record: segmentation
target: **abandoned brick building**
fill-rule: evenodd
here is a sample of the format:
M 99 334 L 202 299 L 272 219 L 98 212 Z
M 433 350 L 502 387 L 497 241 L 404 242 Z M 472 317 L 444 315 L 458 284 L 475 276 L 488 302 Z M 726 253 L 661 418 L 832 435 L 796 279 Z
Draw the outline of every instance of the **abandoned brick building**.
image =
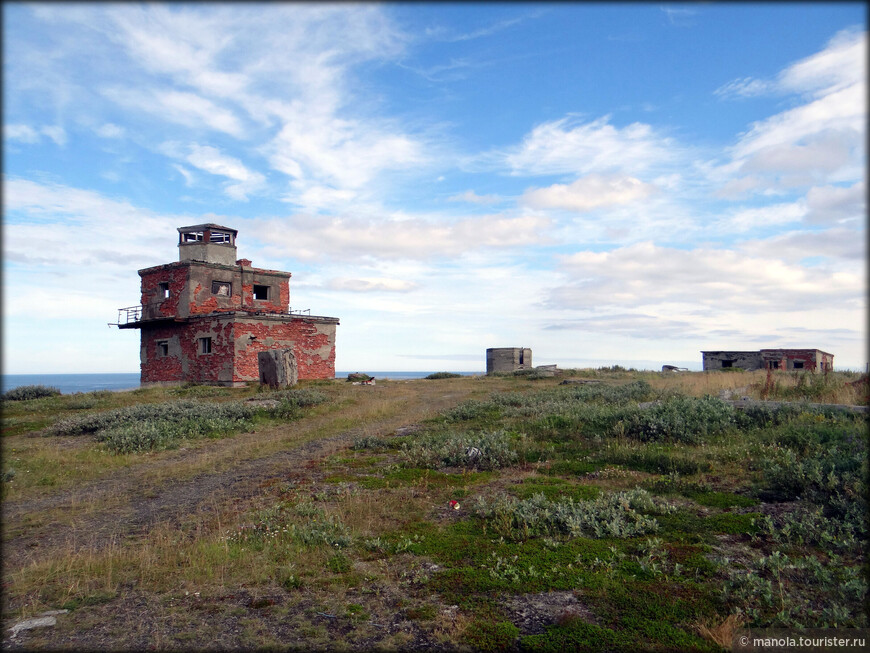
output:
M 290 311 L 289 280 L 291 273 L 252 267 L 251 260 L 237 258 L 236 240 L 237 230 L 213 224 L 179 227 L 179 261 L 139 270 L 141 281 L 141 304 L 119 310 L 118 326 L 122 329 L 139 329 L 141 333 L 140 359 L 142 385 L 190 382 L 235 386 L 259 379 L 258 352 L 290 348 L 296 357 L 299 379 L 330 379 L 335 377 L 335 343 L 338 318 L 309 315 Z
M 507 373 L 525 369 L 532 369 L 532 351 L 528 348 L 488 348 L 486 351 L 486 374 L 500 373 Z
M 738 368 L 749 371 L 763 369 L 788 371 L 792 370 L 829 371 L 833 370 L 833 354 L 816 349 L 763 349 L 756 351 L 702 351 L 703 361 L 703 371 L 733 368 Z

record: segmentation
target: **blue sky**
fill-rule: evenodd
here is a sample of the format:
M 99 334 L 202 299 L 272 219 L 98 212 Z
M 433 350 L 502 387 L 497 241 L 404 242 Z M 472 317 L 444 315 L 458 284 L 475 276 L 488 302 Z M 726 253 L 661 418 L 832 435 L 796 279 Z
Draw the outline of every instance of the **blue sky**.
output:
M 119 308 L 139 302 L 138 269 L 177 260 L 176 227 L 210 221 L 239 229 L 238 253 L 260 267 L 291 271 L 291 307 L 339 318 L 336 367 L 340 370 L 483 370 L 486 347 L 531 346 L 536 364 L 556 363 L 564 367 L 624 363 L 655 368 L 666 362 L 700 366 L 700 350 L 811 347 L 834 353 L 836 368 L 865 368 L 866 355 L 866 10 L 862 3 L 592 4 L 403 4 L 129 4 L 3 3 L 3 360 L 6 373 L 137 372 L 138 332 L 108 328 Z

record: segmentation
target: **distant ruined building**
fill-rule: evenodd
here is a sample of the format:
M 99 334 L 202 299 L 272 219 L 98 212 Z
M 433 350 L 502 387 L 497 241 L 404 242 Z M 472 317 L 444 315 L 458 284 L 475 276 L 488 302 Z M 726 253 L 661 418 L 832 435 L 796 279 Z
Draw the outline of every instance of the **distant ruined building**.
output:
M 258 354 L 265 351 L 290 349 L 295 357 L 299 379 L 330 379 L 335 377 L 335 343 L 338 318 L 307 315 L 290 310 L 289 279 L 292 273 L 252 267 L 251 260 L 236 258 L 236 230 L 211 223 L 179 228 L 179 261 L 139 270 L 141 281 L 141 305 L 119 309 L 117 326 L 121 329 L 139 329 L 141 334 L 140 355 L 142 385 L 191 382 L 240 387 L 259 378 Z
M 532 369 L 532 350 L 528 348 L 490 348 L 486 350 L 486 374 L 501 373 L 508 373 L 525 369 Z
M 817 349 L 763 349 L 756 351 L 702 351 L 704 371 L 737 368 L 749 371 L 762 369 L 775 370 L 807 370 L 824 372 L 833 370 L 834 355 Z

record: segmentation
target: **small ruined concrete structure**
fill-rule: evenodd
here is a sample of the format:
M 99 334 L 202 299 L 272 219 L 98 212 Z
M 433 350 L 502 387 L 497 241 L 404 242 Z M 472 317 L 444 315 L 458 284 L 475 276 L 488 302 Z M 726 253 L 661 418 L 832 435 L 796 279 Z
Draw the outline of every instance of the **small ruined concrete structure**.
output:
M 291 349 L 262 351 L 258 353 L 259 379 L 261 384 L 274 388 L 283 388 L 295 385 L 298 381 L 298 370 L 295 357 Z
M 486 374 L 500 373 L 508 373 L 524 369 L 532 369 L 532 351 L 528 348 L 488 348 L 486 351 Z
M 141 279 L 141 303 L 137 306 L 119 309 L 118 328 L 141 330 L 140 359 L 142 385 L 192 382 L 231 386 L 240 386 L 260 378 L 258 353 L 275 350 L 289 350 L 294 354 L 299 379 L 330 379 L 335 377 L 335 339 L 339 318 L 308 315 L 290 311 L 289 272 L 255 268 L 249 259 L 237 259 L 236 230 L 210 223 L 179 228 L 179 261 L 137 271 Z
M 829 371 L 833 370 L 833 354 L 816 349 L 762 349 L 757 351 L 702 351 L 704 371 L 732 368 L 738 368 L 749 371 L 763 369 L 789 371 L 794 370 Z

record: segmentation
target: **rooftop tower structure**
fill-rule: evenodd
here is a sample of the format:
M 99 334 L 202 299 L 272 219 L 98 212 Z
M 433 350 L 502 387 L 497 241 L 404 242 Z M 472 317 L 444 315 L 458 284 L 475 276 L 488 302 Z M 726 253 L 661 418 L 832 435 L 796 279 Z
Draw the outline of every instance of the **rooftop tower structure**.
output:
M 237 230 L 210 223 L 178 228 L 179 262 L 140 269 L 141 297 L 139 305 L 120 309 L 117 326 L 122 329 L 139 329 L 141 381 L 142 385 L 190 382 L 236 386 L 259 380 L 258 352 L 279 349 L 291 349 L 296 357 L 299 379 L 335 378 L 335 343 L 338 318 L 310 315 L 310 311 L 292 311 L 290 307 L 289 280 L 292 273 L 253 267 L 249 259 L 237 259 Z

